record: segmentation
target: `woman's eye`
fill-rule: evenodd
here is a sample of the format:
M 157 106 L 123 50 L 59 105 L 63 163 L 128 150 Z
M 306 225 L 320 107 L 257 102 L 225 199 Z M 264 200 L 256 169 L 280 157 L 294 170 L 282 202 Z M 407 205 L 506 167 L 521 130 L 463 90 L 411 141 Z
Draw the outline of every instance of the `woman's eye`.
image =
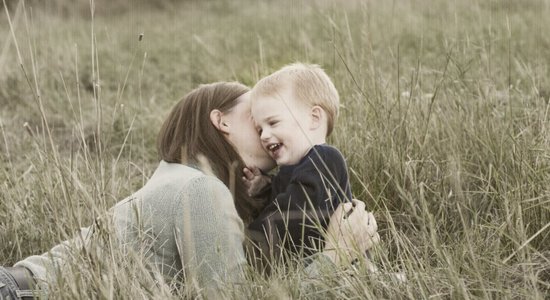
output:
M 277 121 L 272 121 L 268 123 L 270 124 L 268 125 L 273 126 L 275 125 L 279 122 Z

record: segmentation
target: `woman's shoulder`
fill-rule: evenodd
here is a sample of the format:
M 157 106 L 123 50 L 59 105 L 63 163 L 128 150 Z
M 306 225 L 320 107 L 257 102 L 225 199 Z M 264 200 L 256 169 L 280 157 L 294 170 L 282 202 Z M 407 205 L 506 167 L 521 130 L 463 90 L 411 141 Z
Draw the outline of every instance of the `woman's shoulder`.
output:
M 183 190 L 199 192 L 202 190 L 228 190 L 224 183 L 215 176 L 208 174 L 197 168 L 191 166 L 175 163 L 168 163 L 164 161 L 161 161 L 157 169 L 146 185 L 150 188 L 162 187 L 164 189 L 168 189 Z
M 169 163 L 162 160 L 153 174 L 146 184 L 146 187 L 153 188 L 160 186 L 164 188 L 168 188 L 171 186 L 180 188 L 189 184 L 192 184 L 197 181 L 220 181 L 214 176 L 205 174 L 204 172 L 197 168 L 190 166 L 177 163 Z
M 229 190 L 222 181 L 213 175 L 209 175 L 199 169 L 189 166 L 176 163 L 169 163 L 161 161 L 156 170 L 143 187 L 125 199 L 119 202 L 116 206 L 120 206 L 130 203 L 146 203 L 158 205 L 160 203 L 177 203 L 184 199 L 203 197 L 210 194 L 214 191 L 218 194 L 230 194 Z
M 161 161 L 154 173 L 142 188 L 127 198 L 121 201 L 115 205 L 115 210 L 125 211 L 129 209 L 128 204 L 136 204 L 154 206 L 156 211 L 164 211 L 169 214 L 173 210 L 177 209 L 185 203 L 189 203 L 209 201 L 218 203 L 226 201 L 227 198 L 232 199 L 230 191 L 224 183 L 213 175 L 209 175 L 198 169 L 185 165 Z
M 220 179 L 213 175 L 208 174 L 195 168 L 183 165 L 180 165 L 171 172 L 171 176 L 168 182 L 163 183 L 164 187 L 160 190 L 156 188 L 156 191 L 162 191 L 164 198 L 173 199 L 170 201 L 176 210 L 180 208 L 186 209 L 190 209 L 195 212 L 204 211 L 204 208 L 208 207 L 227 210 L 232 208 L 234 210 L 233 198 L 229 189 Z M 209 215 L 209 212 L 203 212 L 204 215 Z

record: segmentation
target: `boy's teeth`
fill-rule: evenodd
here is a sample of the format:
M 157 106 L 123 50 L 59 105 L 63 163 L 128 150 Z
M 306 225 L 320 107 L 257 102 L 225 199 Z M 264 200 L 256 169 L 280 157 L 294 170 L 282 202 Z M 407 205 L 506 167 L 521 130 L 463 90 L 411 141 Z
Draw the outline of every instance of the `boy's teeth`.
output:
M 268 150 L 272 151 L 273 150 L 281 144 L 272 144 L 268 146 Z

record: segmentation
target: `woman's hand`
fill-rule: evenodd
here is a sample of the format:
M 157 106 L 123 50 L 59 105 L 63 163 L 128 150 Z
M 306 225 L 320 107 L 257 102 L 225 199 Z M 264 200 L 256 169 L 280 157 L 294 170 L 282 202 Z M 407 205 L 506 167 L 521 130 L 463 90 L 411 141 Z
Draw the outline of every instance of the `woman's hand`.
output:
M 365 204 L 361 201 L 354 199 L 351 202 L 340 204 L 331 217 L 326 233 L 323 254 L 327 255 L 337 266 L 346 263 L 350 263 L 354 259 L 365 254 L 368 249 L 380 242 L 380 237 L 377 231 L 377 224 L 373 214 L 365 210 Z

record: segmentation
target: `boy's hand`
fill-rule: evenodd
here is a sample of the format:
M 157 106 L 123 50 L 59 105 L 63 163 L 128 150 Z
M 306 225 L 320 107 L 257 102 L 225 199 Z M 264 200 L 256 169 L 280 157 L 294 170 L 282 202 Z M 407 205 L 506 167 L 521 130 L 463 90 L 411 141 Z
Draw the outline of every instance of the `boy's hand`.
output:
M 243 171 L 244 175 L 242 178 L 247 188 L 248 195 L 252 197 L 257 196 L 265 187 L 271 183 L 271 177 L 262 174 L 259 168 L 255 167 L 251 167 L 249 168 L 244 168 Z

